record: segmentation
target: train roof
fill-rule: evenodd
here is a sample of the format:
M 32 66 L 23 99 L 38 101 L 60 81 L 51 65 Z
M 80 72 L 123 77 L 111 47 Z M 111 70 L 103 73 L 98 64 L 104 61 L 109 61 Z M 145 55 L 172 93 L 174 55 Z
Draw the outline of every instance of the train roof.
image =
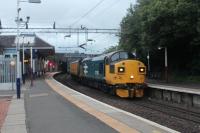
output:
M 81 60 L 83 61 L 81 62 L 91 60 L 93 58 L 89 57 L 88 57 Z
M 101 56 L 94 57 L 93 56 L 92 61 L 95 61 L 104 60 L 106 57 L 109 58 L 115 53 L 120 52 L 127 52 L 125 51 L 119 50 L 121 51 L 116 51 L 105 54 L 99 55 Z
M 104 59 L 106 56 L 107 55 L 103 54 L 102 55 L 92 58 L 92 61 L 95 61 L 104 60 Z
M 81 61 L 79 62 L 92 61 L 100 61 L 106 59 L 104 58 L 108 58 L 110 62 L 110 59 L 112 56 L 113 55 L 116 53 L 125 52 L 129 53 L 127 51 L 119 50 L 120 51 L 116 51 L 105 54 L 103 54 L 99 56 L 93 57 L 89 57 L 79 60 L 78 60 L 74 62 L 71 63 L 75 63 L 78 62 Z

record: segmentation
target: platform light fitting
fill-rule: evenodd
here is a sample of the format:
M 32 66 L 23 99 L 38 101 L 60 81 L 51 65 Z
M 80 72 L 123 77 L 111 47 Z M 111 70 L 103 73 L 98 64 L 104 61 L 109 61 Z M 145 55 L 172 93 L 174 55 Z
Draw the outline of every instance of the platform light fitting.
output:
M 10 64 L 11 66 L 15 66 L 15 61 L 11 61 Z
M 29 3 L 41 3 L 41 0 L 29 0 Z

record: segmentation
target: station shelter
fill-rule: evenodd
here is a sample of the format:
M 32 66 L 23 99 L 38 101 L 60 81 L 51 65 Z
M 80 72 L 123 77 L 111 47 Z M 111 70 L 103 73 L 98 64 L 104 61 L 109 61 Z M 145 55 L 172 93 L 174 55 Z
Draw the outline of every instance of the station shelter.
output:
M 17 70 L 16 66 L 16 59 L 17 55 L 16 48 L 17 41 L 19 41 L 20 49 L 20 62 L 21 70 L 20 72 L 22 80 L 24 77 L 29 78 L 32 73 L 35 77 L 40 76 L 44 74 L 47 66 L 47 62 L 46 57 L 50 55 L 54 55 L 55 51 L 54 46 L 51 45 L 36 35 L 34 34 L 22 34 L 19 36 L 19 40 L 16 39 L 18 38 L 14 35 L 1 35 L 0 38 L 0 90 L 6 88 L 11 89 L 15 89 L 16 71 Z

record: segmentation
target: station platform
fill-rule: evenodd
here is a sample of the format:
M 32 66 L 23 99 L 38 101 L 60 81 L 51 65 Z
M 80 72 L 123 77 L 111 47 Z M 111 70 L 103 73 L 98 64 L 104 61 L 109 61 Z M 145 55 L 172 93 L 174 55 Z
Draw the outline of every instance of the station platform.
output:
M 72 103 L 61 96 L 56 92 L 52 90 L 52 88 L 48 86 L 44 79 L 38 79 L 33 82 L 33 86 L 32 87 L 28 86 L 31 84 L 27 83 L 27 88 L 29 89 L 24 93 L 25 100 L 26 120 L 27 132 L 30 133 L 94 133 L 92 132 L 99 133 L 103 133 L 101 132 L 109 133 L 113 133 L 118 132 L 102 122 L 81 109 L 72 104 Z
M 195 94 L 200 95 L 200 86 L 199 88 L 195 87 L 197 88 L 190 87 L 192 88 L 187 87 L 187 88 L 183 86 L 184 87 L 178 86 L 176 86 L 164 84 L 157 84 L 153 83 L 155 84 L 150 83 L 146 84 L 148 85 L 148 87 L 159 89 L 171 91 L 185 93 L 191 94 Z
M 112 129 L 112 131 L 128 133 L 167 133 L 171 132 L 175 133 L 178 132 L 174 130 L 163 126 L 156 123 L 143 118 L 130 113 L 103 103 L 85 95 L 71 89 L 70 88 L 63 85 L 52 78 L 52 75 L 48 75 L 50 76 L 44 80 L 50 87 L 48 89 L 52 89 L 60 95 L 66 100 L 73 104 L 72 109 L 74 105 L 80 109 L 81 110 L 88 113 L 88 114 L 96 119 L 101 123 L 105 124 L 106 125 Z M 106 132 L 106 128 L 102 128 L 101 127 L 100 132 Z M 92 121 L 91 121 L 91 123 L 97 123 Z M 77 117 L 80 117 L 78 113 Z M 40 82 L 44 82 L 44 81 L 40 81 Z M 72 108 L 70 107 L 68 106 L 68 108 Z M 78 125 L 81 126 L 83 125 Z
M 52 78 L 53 73 L 49 73 L 46 77 L 34 80 L 33 85 L 34 86 L 30 86 L 30 82 L 28 80 L 23 87 L 23 92 L 22 97 L 20 100 L 13 97 L 9 111 L 8 115 L 4 124 L 3 128 L 1 129 L 2 133 L 12 133 L 14 129 L 15 133 L 35 133 L 39 132 L 46 133 L 56 133 L 54 132 L 63 133 L 103 133 L 113 133 L 117 132 L 128 133 L 177 133 L 177 131 L 163 126 L 138 116 L 106 104 L 80 93 L 70 88 L 63 85 Z
M 197 83 L 195 84 L 189 83 L 191 84 L 187 83 L 168 83 L 157 80 L 147 80 L 146 82 L 148 86 L 148 87 L 153 88 L 164 90 L 167 90 L 177 92 L 192 94 L 195 94 L 200 95 L 200 82 L 198 85 Z
M 197 84 L 179 83 L 166 83 L 155 80 L 148 80 L 146 81 L 150 93 L 149 97 L 153 98 L 151 99 L 162 100 L 173 103 L 178 104 L 185 107 L 196 108 L 200 109 L 200 84 L 196 83 Z

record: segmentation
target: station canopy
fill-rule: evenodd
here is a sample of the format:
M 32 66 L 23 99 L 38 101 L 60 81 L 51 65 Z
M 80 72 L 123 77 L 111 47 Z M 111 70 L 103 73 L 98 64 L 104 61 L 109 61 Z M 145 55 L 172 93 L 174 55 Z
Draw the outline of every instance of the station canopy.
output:
M 51 45 L 39 37 L 34 34 L 21 34 L 19 37 L 19 41 L 20 49 L 24 48 L 23 47 L 23 45 L 26 50 L 29 49 L 31 49 L 32 46 L 32 49 L 36 50 L 39 56 L 45 57 L 51 54 L 51 55 L 55 53 L 55 51 L 54 46 Z M 18 40 L 16 36 L 14 35 L 0 35 L 0 48 L 1 50 L 10 49 L 16 49 L 16 45 Z

